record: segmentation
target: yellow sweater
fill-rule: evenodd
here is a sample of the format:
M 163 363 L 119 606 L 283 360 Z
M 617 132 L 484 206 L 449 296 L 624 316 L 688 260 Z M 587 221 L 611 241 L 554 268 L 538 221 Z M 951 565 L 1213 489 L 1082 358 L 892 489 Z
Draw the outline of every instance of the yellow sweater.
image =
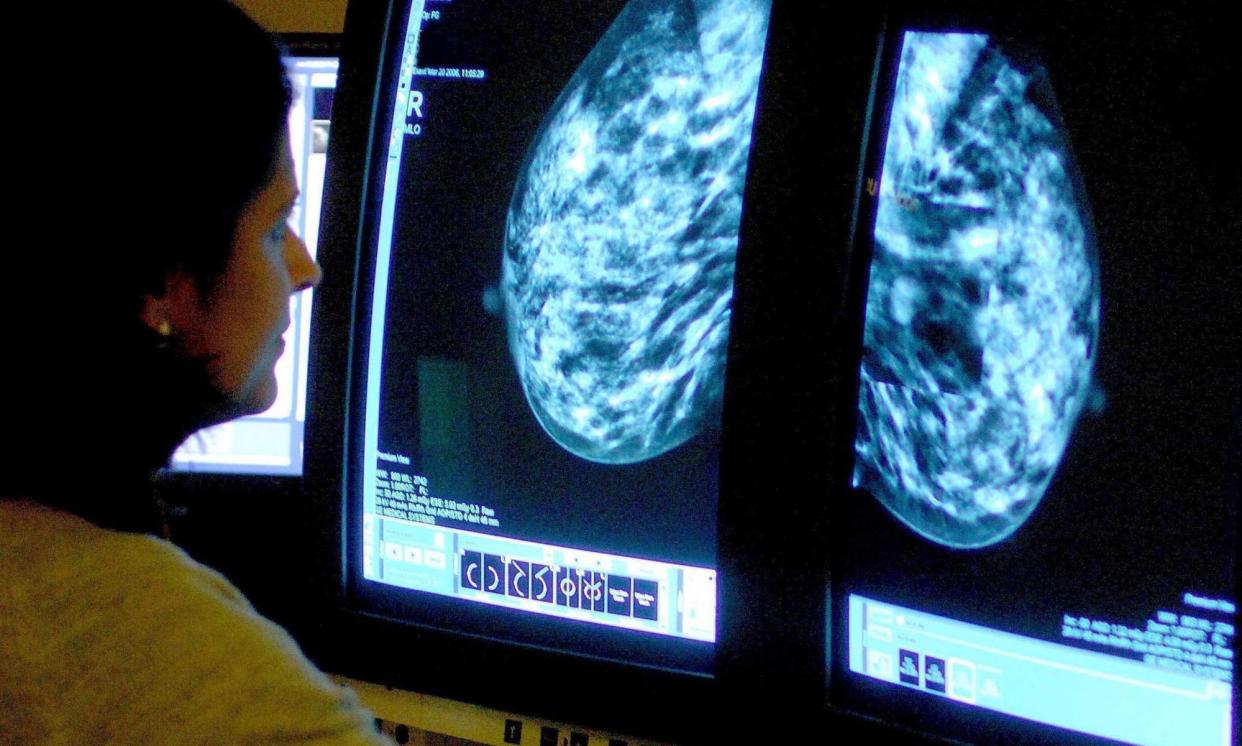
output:
M 0 744 L 266 744 L 270 743 L 383 744 L 372 719 L 352 693 L 333 684 L 308 661 L 284 630 L 261 617 L 224 577 L 195 562 L 174 545 L 155 537 L 105 530 L 71 514 L 22 501 L 0 500 Z

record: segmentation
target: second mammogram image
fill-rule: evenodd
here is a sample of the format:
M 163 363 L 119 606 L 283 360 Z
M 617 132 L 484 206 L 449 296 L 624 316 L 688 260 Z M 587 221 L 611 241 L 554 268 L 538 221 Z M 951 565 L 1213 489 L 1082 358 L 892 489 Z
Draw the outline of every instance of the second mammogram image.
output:
M 917 533 L 943 545 L 959 548 L 989 546 L 1014 532 L 1034 511 L 1058 467 L 1090 389 L 1099 333 L 1099 272 L 1090 219 L 1046 75 L 1028 55 L 1013 55 L 985 35 L 907 32 L 902 50 L 884 155 L 867 299 L 854 481 Z

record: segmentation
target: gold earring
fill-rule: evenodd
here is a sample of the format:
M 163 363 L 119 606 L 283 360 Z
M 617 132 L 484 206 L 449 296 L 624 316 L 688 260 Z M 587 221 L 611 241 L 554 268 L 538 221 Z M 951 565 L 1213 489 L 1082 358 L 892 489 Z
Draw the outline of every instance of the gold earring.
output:
M 171 336 L 172 332 L 171 324 L 166 320 L 160 321 L 156 330 L 158 335 L 162 337 L 167 338 Z

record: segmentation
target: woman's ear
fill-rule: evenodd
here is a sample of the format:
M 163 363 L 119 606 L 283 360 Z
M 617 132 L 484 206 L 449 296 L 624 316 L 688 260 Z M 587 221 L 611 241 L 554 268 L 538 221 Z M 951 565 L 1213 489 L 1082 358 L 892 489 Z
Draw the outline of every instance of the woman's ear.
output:
M 172 333 L 170 316 L 168 312 L 167 293 L 158 297 L 149 294 L 143 296 L 141 309 L 139 313 L 140 320 L 152 331 L 161 337 L 170 337 Z
M 176 332 L 183 334 L 190 330 L 202 317 L 202 303 L 197 284 L 192 277 L 182 271 L 174 271 L 168 277 L 160 294 L 146 294 L 142 297 L 139 318 L 148 328 L 161 337 L 170 337 Z

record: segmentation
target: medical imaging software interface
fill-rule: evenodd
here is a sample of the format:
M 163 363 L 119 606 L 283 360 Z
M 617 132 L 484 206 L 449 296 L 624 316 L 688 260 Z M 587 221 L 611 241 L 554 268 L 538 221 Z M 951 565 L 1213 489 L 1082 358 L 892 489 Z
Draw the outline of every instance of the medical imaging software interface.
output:
M 290 326 L 285 336 L 285 348 L 276 365 L 277 399 L 266 411 L 194 433 L 175 453 L 171 465 L 172 471 L 262 474 L 301 476 L 302 463 L 312 290 L 297 294 L 290 299 Z M 289 115 L 289 134 L 300 195 L 288 222 L 306 244 L 312 256 L 316 255 L 332 106 L 338 67 L 338 59 L 327 57 L 286 57 L 286 68 L 295 93 Z
M 902 39 L 880 174 L 865 185 L 876 206 L 865 313 L 848 549 L 848 666 L 853 673 L 909 690 L 913 702 L 938 698 L 1129 743 L 1232 744 L 1235 627 L 1236 485 L 1229 483 L 1238 413 L 1228 353 L 1238 336 L 1206 309 L 1230 296 L 1222 261 L 1188 245 L 1170 247 L 1154 259 L 1122 241 L 1101 242 L 1049 77 L 1034 57 L 985 34 L 909 32 Z
M 383 152 L 369 346 L 365 347 L 365 418 L 360 485 L 359 551 L 364 592 L 389 601 L 408 590 L 447 597 L 469 613 L 502 614 L 506 625 L 527 624 L 708 646 L 716 640 L 716 518 L 723 387 L 743 189 L 769 12 L 768 0 L 717 0 L 672 4 L 650 0 L 581 4 L 430 1 L 413 3 L 400 49 L 395 105 Z

